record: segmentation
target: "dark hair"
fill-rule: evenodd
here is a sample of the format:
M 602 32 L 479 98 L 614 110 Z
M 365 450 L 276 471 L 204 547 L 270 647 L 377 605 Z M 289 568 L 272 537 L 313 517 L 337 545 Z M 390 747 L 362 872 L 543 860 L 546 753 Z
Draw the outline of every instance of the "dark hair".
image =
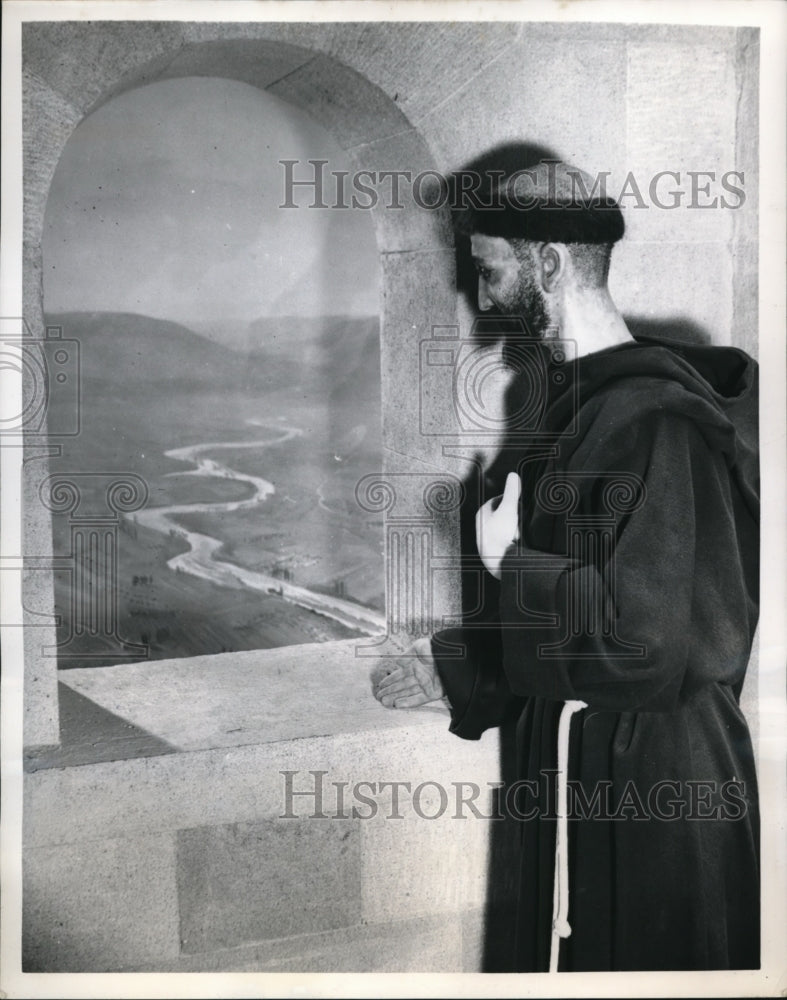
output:
M 612 243 L 599 244 L 575 243 L 566 243 L 567 249 L 571 257 L 577 282 L 581 287 L 592 288 L 603 288 L 607 284 L 613 247 Z M 516 238 L 510 241 L 517 259 L 522 263 L 532 258 L 532 253 L 537 243 Z

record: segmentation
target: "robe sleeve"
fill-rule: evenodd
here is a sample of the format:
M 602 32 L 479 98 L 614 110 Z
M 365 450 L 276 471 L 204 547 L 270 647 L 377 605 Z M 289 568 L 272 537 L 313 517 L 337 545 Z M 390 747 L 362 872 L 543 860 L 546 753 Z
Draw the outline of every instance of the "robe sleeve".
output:
M 500 725 L 523 704 L 523 699 L 512 694 L 503 666 L 502 634 L 499 625 L 499 619 L 495 617 L 482 627 L 461 626 L 439 632 L 432 638 L 432 652 L 451 712 L 450 732 L 462 738 L 478 740 L 484 731 Z
M 697 425 L 682 415 L 659 409 L 623 424 L 619 416 L 613 432 L 593 434 L 591 447 L 577 450 L 565 473 L 582 487 L 575 519 L 566 518 L 567 540 L 562 554 L 536 552 L 523 546 L 510 547 L 504 559 L 500 602 L 503 665 L 510 690 L 518 696 L 538 696 L 558 700 L 580 699 L 603 711 L 671 711 L 676 705 L 685 679 L 692 643 L 692 609 L 695 587 L 724 588 L 723 580 L 709 576 L 697 579 L 697 516 L 719 519 L 719 546 L 726 541 L 721 483 L 726 479 L 725 457 L 708 445 Z M 605 529 L 600 519 L 608 516 L 600 487 L 617 473 L 636 476 L 644 486 L 640 508 L 617 516 Z

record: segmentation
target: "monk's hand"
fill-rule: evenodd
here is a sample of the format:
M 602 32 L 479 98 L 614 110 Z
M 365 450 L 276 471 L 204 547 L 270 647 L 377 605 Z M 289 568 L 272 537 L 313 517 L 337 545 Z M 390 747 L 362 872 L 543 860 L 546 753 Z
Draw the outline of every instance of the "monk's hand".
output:
M 375 697 L 387 708 L 412 708 L 443 699 L 444 692 L 433 657 L 430 638 L 423 638 L 415 641 L 408 654 L 398 659 L 383 660 L 371 670 L 372 691 Z
M 479 508 L 476 515 L 476 539 L 478 551 L 488 572 L 497 579 L 501 578 L 501 567 L 503 556 L 511 544 L 519 539 L 519 523 L 518 511 L 521 483 L 518 475 L 512 472 L 508 474 L 503 494 L 488 501 Z

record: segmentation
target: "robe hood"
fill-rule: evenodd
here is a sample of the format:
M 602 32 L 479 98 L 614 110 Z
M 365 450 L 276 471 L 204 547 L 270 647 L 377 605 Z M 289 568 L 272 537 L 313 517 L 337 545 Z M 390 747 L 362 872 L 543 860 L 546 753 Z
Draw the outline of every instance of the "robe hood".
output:
M 726 417 L 748 436 L 751 430 L 750 422 L 753 417 L 756 425 L 757 376 L 757 363 L 739 348 L 691 344 L 637 336 L 635 341 L 579 358 L 574 363 L 580 399 L 596 392 L 607 383 L 626 378 L 650 378 L 670 380 L 695 399 L 695 416 L 700 417 L 704 409 L 708 409 Z M 705 419 L 715 422 L 708 412 Z
M 626 419 L 632 421 L 660 410 L 684 416 L 698 426 L 710 447 L 723 452 L 753 514 L 757 516 L 759 508 L 758 425 L 758 364 L 739 348 L 692 344 L 638 336 L 634 341 L 581 357 L 568 363 L 567 377 L 562 384 L 550 388 L 544 414 L 545 425 L 551 430 L 562 430 L 576 418 L 589 430 L 595 413 L 613 390 L 619 406 L 625 407 Z

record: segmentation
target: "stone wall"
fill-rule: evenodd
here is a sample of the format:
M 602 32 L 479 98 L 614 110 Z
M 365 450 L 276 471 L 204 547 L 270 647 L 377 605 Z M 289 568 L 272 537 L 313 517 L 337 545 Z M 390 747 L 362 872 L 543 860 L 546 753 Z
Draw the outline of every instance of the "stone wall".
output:
M 497 733 L 488 733 L 480 744 L 448 740 L 444 711 L 389 712 L 370 698 L 366 660 L 355 655 L 352 642 L 64 672 L 64 683 L 107 713 L 117 712 L 118 733 L 135 725 L 146 731 L 148 756 L 116 760 L 123 736 L 101 746 L 98 730 L 25 775 L 24 969 L 31 971 L 478 971 L 485 962 L 484 915 L 491 825 L 459 801 L 478 789 L 474 809 L 483 816 L 492 816 L 492 788 L 499 772 Z M 381 782 L 400 782 L 395 797 Z M 319 700 L 315 677 L 326 678 Z

